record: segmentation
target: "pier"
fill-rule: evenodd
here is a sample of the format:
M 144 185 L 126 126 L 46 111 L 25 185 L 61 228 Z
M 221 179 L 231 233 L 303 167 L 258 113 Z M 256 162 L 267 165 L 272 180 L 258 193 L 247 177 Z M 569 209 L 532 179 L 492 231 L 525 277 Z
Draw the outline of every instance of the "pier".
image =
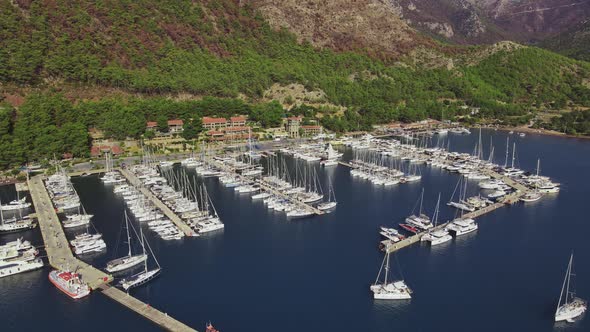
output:
M 469 218 L 474 219 L 491 212 L 508 204 L 513 204 L 519 201 L 519 198 L 531 190 L 523 185 L 504 175 L 498 173 L 492 170 L 487 169 L 482 172 L 496 179 L 500 179 L 513 188 L 516 191 L 508 195 L 507 195 L 495 203 L 477 210 L 462 215 L 462 218 Z M 399 250 L 420 241 L 425 232 L 421 232 L 398 242 L 390 245 L 386 248 L 387 252 L 391 253 Z M 432 231 L 442 229 L 447 226 L 449 222 L 446 222 L 430 229 Z
M 149 320 L 166 330 L 183 332 L 196 331 L 183 323 L 177 320 L 130 295 L 116 288 L 106 284 L 100 285 L 100 292 L 110 298 Z
M 70 246 L 53 205 L 44 185 L 42 176 L 38 175 L 29 180 L 28 185 L 32 200 L 35 207 L 38 222 L 43 238 L 48 259 L 51 266 L 57 269 L 64 270 L 76 271 L 80 274 L 82 281 L 90 286 L 93 290 L 113 280 L 112 276 L 105 273 L 74 257 L 70 248 Z
M 68 241 L 44 184 L 42 175 L 38 175 L 28 180 L 28 186 L 42 235 L 49 263 L 54 269 L 74 271 L 80 274 L 81 280 L 93 290 L 98 290 L 105 295 L 146 318 L 163 328 L 170 331 L 195 331 L 195 330 L 128 294 L 110 285 L 113 280 L 112 276 L 76 258 L 71 251 Z
M 320 210 L 313 206 L 288 196 L 288 195 L 274 188 L 261 179 L 256 179 L 254 182 L 260 186 L 263 189 L 283 199 L 288 200 L 294 203 L 301 208 L 312 212 L 317 215 L 322 215 L 326 212 Z M 220 162 L 212 160 L 212 163 L 218 168 L 225 171 L 236 175 L 241 180 L 247 183 L 252 182 L 253 180 L 246 177 L 236 172 L 236 170 Z
M 145 196 L 173 222 L 186 236 L 197 236 L 197 233 L 194 232 L 192 228 L 188 225 L 177 215 L 157 197 L 147 189 L 135 175 L 131 172 L 125 169 L 119 169 L 122 175 L 128 180 L 130 184 L 138 188 L 142 193 Z

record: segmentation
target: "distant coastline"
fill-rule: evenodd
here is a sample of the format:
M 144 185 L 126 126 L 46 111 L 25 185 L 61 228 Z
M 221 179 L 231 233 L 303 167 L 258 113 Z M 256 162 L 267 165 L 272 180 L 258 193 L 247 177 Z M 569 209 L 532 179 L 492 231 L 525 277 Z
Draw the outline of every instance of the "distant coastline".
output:
M 566 134 L 559 132 L 551 130 L 544 129 L 540 129 L 525 127 L 517 127 L 504 126 L 496 128 L 503 131 L 508 131 L 521 132 L 529 134 L 535 134 L 552 136 L 556 137 L 573 138 L 586 139 L 590 139 L 590 136 L 582 135 L 574 135 Z

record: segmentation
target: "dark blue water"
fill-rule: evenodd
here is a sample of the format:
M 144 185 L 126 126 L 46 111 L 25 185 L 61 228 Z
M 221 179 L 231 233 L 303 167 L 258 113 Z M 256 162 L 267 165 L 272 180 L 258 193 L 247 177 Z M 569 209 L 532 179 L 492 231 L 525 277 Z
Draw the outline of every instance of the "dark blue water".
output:
M 222 331 L 483 331 L 589 331 L 590 323 L 587 318 L 576 324 L 554 325 L 553 318 L 569 254 L 574 249 L 578 295 L 590 300 L 590 243 L 587 239 L 590 228 L 587 207 L 590 178 L 590 145 L 588 141 L 531 135 L 522 138 L 510 136 L 517 144 L 519 166 L 532 171 L 539 156 L 543 173 L 563 184 L 559 194 L 525 206 L 521 203 L 501 209 L 478 219 L 480 227 L 477 233 L 434 248 L 419 244 L 402 250 L 396 256 L 396 274 L 402 275 L 414 291 L 413 300 L 405 302 L 375 302 L 368 290 L 378 271 L 383 256 L 378 250 L 378 226 L 397 223 L 410 213 L 421 190 L 425 187 L 425 208 L 431 214 L 438 194 L 447 202 L 459 178 L 429 166 L 422 167 L 422 182 L 385 189 L 351 177 L 347 168 L 340 167 L 319 173 L 325 187 L 331 177 L 339 204 L 330 215 L 289 222 L 282 214 L 269 212 L 261 203 L 222 187 L 213 179 L 205 181 L 218 211 L 226 226 L 223 232 L 176 242 L 164 242 L 148 232 L 148 238 L 164 271 L 158 279 L 132 292 L 137 297 L 200 330 L 209 319 Z M 156 327 L 98 293 L 80 301 L 71 301 L 48 284 L 46 269 L 0 280 L 0 326 L 9 330 L 34 330 L 49 326 L 66 330 L 81 329 L 93 331 L 134 329 L 148 331 Z M 114 255 L 125 204 L 95 177 L 73 179 L 88 212 L 95 215 L 94 222 L 110 247 L 108 253 L 89 259 L 100 267 Z M 506 133 L 485 130 L 482 137 L 487 148 L 491 135 L 495 143 L 497 160 L 503 163 Z M 473 134 L 468 136 L 450 136 L 452 150 L 471 152 L 478 138 Z M 455 211 L 443 206 L 442 219 L 453 218 Z M 41 244 L 37 230 L 25 236 Z M 478 192 L 473 181 L 469 193 Z M 15 236 L 1 236 L 2 241 L 11 240 Z

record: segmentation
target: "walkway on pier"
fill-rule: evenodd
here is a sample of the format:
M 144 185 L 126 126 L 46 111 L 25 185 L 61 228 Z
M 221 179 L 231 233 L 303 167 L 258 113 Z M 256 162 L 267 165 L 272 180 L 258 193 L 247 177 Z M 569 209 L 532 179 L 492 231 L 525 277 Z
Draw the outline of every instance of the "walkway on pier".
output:
M 197 236 L 197 233 L 188 225 L 175 213 L 167 206 L 157 197 L 147 189 L 139 179 L 131 172 L 125 169 L 120 169 L 121 174 L 126 177 L 130 184 L 136 187 L 158 208 L 187 236 Z
M 80 274 L 82 281 L 86 283 L 93 289 L 113 280 L 111 276 L 74 257 L 71 250 L 67 239 L 47 191 L 44 185 L 42 176 L 39 175 L 32 178 L 28 181 L 28 185 L 31 197 L 36 210 L 36 214 L 43 238 L 48 259 L 51 266 L 57 269 L 64 270 L 76 271 Z
M 182 332 L 197 331 L 177 320 L 130 295 L 114 287 L 105 284 L 100 287 L 101 293 L 114 300 L 163 328 L 170 331 L 177 331 Z

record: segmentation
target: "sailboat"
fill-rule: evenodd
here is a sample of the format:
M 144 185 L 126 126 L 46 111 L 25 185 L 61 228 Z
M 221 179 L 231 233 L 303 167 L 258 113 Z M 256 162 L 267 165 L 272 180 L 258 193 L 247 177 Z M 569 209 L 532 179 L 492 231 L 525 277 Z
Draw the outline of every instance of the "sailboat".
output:
M 462 184 L 463 178 L 460 178 L 451 197 L 451 200 L 446 205 L 451 206 L 463 211 L 471 212 L 475 211 L 475 207 L 474 207 L 466 201 L 467 181 L 464 182 L 464 187 Z M 458 187 L 459 189 L 459 200 L 458 202 L 452 201 L 452 200 L 457 189 Z
M 4 219 L 3 210 L 0 209 L 0 233 L 9 233 L 22 231 L 31 229 L 35 228 L 37 224 L 34 220 L 30 219 L 22 219 L 18 220 L 14 217 L 7 220 Z M 20 214 L 20 209 L 19 212 Z
M 452 237 L 446 228 L 445 229 L 441 229 L 433 231 L 429 230 L 427 234 L 426 234 L 421 237 L 421 241 L 429 241 L 432 246 L 444 243 L 450 241 Z M 434 226 L 436 227 L 438 220 L 440 201 L 440 192 L 438 198 L 433 218 L 434 220 Z
M 417 228 L 422 230 L 426 230 L 432 227 L 432 223 L 430 222 L 430 218 L 422 212 L 424 189 L 422 189 L 421 194 L 419 201 L 419 214 L 417 215 L 412 212 L 412 215 L 408 216 L 405 221 L 409 226 L 415 229 Z M 406 224 L 401 224 L 400 226 L 405 229 L 414 232 L 412 229 L 404 227 Z M 416 206 L 414 206 L 415 211 Z
M 127 238 L 128 250 L 128 254 L 123 257 L 117 258 L 108 262 L 106 268 L 109 273 L 113 273 L 123 271 L 131 268 L 138 265 L 147 260 L 148 256 L 144 253 L 136 255 L 132 255 L 131 244 L 131 239 L 129 229 L 129 222 L 126 210 L 125 212 L 125 221 Z
M 317 208 L 322 211 L 329 211 L 337 207 L 337 203 L 335 195 L 331 181 L 329 181 L 329 187 L 328 202 L 324 202 L 317 205 Z
M 390 254 L 388 251 L 385 256 L 380 269 L 376 280 L 374 284 L 369 287 L 373 294 L 374 299 L 394 300 L 411 299 L 412 290 L 406 285 L 404 280 L 388 282 L 388 276 L 390 268 Z M 381 284 L 380 280 L 379 280 L 384 267 L 385 267 L 384 276 L 384 280 Z
M 140 228 L 140 235 L 141 243 L 144 255 L 147 255 L 145 248 L 147 244 L 149 250 L 157 265 L 157 268 L 148 271 L 147 262 L 147 258 L 144 262 L 144 269 L 143 271 L 124 279 L 120 280 L 120 285 L 123 289 L 128 290 L 131 288 L 137 287 L 146 283 L 158 276 L 160 274 L 161 270 L 160 266 L 154 254 L 146 240 L 141 227 Z
M 573 253 L 572 253 L 569 261 L 558 304 L 555 314 L 555 322 L 562 321 L 573 322 L 573 320 L 583 314 L 587 309 L 587 302 L 579 298 L 575 297 L 575 291 L 570 291 L 570 287 L 571 277 L 575 274 L 572 274 L 573 257 Z
M 0 211 L 9 211 L 25 209 L 30 207 L 31 203 L 30 202 L 26 202 L 26 196 L 21 199 L 19 197 L 18 190 L 17 192 L 17 199 L 10 202 L 9 204 L 3 205 L 0 204 Z

